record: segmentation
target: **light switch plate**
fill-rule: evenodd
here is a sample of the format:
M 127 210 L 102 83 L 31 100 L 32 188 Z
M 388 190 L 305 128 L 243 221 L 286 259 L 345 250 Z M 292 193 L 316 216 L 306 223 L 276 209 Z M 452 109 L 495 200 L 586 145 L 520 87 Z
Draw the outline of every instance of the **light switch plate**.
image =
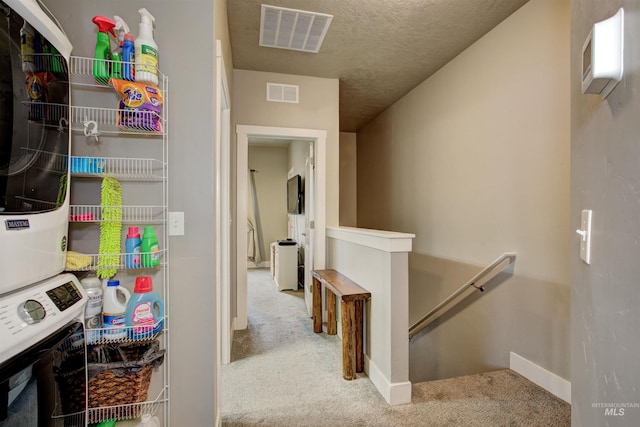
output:
M 184 235 L 184 212 L 169 212 L 169 236 L 180 236 Z
M 592 210 L 582 210 L 581 215 L 581 222 L 580 229 L 576 231 L 581 236 L 580 245 L 580 257 L 586 264 L 590 264 L 590 256 L 591 234 L 591 230 Z

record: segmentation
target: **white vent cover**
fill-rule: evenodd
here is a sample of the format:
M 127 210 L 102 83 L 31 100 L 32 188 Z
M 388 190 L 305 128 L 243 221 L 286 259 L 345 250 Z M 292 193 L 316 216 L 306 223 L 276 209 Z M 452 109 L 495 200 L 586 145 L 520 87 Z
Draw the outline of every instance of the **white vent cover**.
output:
M 262 4 L 261 13 L 260 46 L 295 50 L 309 52 L 318 53 L 332 19 L 332 15 L 318 13 L 271 6 Z
M 267 83 L 267 101 L 280 102 L 295 103 L 299 103 L 299 86 L 295 85 L 280 84 L 274 83 Z

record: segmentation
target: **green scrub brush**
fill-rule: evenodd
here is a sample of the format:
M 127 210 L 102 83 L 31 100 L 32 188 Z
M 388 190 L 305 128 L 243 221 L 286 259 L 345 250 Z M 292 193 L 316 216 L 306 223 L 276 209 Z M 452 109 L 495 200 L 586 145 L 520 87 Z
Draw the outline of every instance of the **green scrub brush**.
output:
M 100 240 L 97 273 L 97 278 L 111 278 L 117 273 L 117 269 L 120 264 L 121 241 L 122 219 L 122 190 L 119 181 L 111 177 L 105 177 L 102 182 L 101 191 L 101 199 L 102 221 L 100 224 Z

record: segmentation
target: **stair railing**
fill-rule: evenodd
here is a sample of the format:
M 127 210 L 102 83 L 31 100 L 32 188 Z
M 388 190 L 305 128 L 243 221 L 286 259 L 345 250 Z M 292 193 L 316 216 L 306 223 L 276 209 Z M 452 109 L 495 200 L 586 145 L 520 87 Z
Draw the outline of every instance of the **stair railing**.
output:
M 435 307 L 423 317 L 409 328 L 409 340 L 431 323 L 462 301 L 476 291 L 484 292 L 484 285 L 506 269 L 511 263 L 515 262 L 516 254 L 512 252 L 508 252 L 503 254 L 468 281 L 461 287 Z

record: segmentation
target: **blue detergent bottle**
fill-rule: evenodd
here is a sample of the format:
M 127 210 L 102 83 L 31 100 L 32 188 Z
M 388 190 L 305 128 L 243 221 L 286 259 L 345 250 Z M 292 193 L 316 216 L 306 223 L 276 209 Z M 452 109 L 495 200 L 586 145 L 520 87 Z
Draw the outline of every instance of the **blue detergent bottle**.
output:
M 139 340 L 151 338 L 163 330 L 164 309 L 164 304 L 162 298 L 153 290 L 152 279 L 150 276 L 138 276 L 135 281 L 134 292 L 127 304 L 125 318 L 125 325 L 129 331 L 130 338 L 134 340 Z

